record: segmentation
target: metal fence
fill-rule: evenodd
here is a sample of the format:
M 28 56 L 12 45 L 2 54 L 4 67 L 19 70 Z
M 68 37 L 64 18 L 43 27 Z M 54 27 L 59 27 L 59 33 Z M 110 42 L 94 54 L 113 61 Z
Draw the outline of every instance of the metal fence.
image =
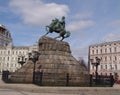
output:
M 82 76 L 75 74 L 77 75 L 73 74 L 75 75 L 71 75 L 68 73 L 50 73 L 40 72 L 36 72 L 35 75 L 35 82 L 34 83 L 38 85 L 45 86 L 88 86 L 89 84 L 89 82 L 90 81 L 86 82 L 85 81 L 84 77 L 86 77 L 86 76 Z M 89 77 L 88 79 L 89 80 Z
M 97 79 L 96 81 L 96 76 L 92 75 L 89 76 L 91 77 L 85 77 L 89 75 L 78 75 L 76 74 L 72 75 L 68 73 L 51 73 L 39 72 L 35 72 L 35 78 L 33 83 L 41 86 L 96 86 L 94 87 L 99 86 L 97 87 L 102 86 L 108 86 L 112 87 L 114 84 L 114 80 L 113 75 L 107 76 L 103 75 L 99 75 L 98 74 Z M 2 74 L 2 80 L 7 83 L 11 81 L 10 80 L 9 77 L 10 73 L 9 71 L 3 71 Z M 87 78 L 89 81 L 86 82 Z
M 2 71 L 2 80 L 5 82 L 9 82 L 9 78 L 10 72 L 8 71 Z
M 68 74 L 58 73 L 60 74 L 56 73 L 47 73 L 39 72 L 35 72 L 35 82 L 34 83 L 38 85 L 42 85 L 40 86 L 45 85 L 56 86 L 54 85 L 61 86 L 68 86 L 69 84 L 69 74 L 67 73 Z
M 114 84 L 114 80 L 113 75 L 108 76 L 106 75 L 99 75 L 98 74 L 97 79 L 96 79 L 95 75 L 90 75 L 90 86 L 108 86 L 112 87 Z

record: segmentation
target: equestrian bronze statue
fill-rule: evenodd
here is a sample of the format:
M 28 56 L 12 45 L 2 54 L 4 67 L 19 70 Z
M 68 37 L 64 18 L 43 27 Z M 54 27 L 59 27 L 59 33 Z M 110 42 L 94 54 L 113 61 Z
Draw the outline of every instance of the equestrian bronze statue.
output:
M 45 36 L 50 33 L 57 32 L 55 33 L 59 33 L 59 36 L 58 37 L 54 37 L 56 38 L 54 39 L 62 37 L 61 41 L 65 38 L 69 37 L 70 36 L 70 32 L 68 31 L 66 31 L 65 26 L 65 17 L 63 16 L 60 22 L 57 18 L 56 18 L 52 20 L 51 24 L 48 26 L 46 26 L 46 29 L 47 33 L 43 36 Z

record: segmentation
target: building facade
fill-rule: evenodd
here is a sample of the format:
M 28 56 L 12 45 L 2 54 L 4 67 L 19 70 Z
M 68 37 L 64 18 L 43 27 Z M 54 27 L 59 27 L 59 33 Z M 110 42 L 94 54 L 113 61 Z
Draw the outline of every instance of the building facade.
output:
M 10 32 L 8 30 L 4 25 L 0 24 L 0 46 L 7 46 L 8 44 L 12 42 L 12 40 Z
M 12 38 L 10 33 L 6 27 L 4 25 L 0 24 L 0 72 L 1 74 L 3 70 L 9 70 L 11 72 L 15 72 L 15 70 L 19 69 L 21 66 L 22 65 L 18 63 L 18 58 L 24 57 L 24 59 L 28 59 L 28 54 L 33 51 L 38 51 L 38 47 L 37 46 L 39 45 L 27 46 L 14 46 L 12 45 L 13 41 L 12 43 Z
M 6 46 L 1 46 L 0 49 L 0 73 L 2 73 L 2 71 L 7 70 L 11 72 L 14 72 L 21 67 L 21 64 L 19 64 L 18 59 L 19 58 L 24 57 L 23 61 L 27 61 L 29 56 L 28 55 L 29 53 L 33 51 L 37 51 L 38 50 L 36 45 L 34 46 L 15 46 L 10 45 Z
M 89 48 L 89 66 L 90 74 L 95 74 L 95 70 L 96 70 L 95 66 L 92 64 L 91 64 L 90 60 L 93 59 L 93 63 L 95 62 L 95 58 L 97 57 L 101 59 L 100 64 L 99 66 L 98 64 L 98 74 L 107 75 L 111 74 L 109 73 L 115 74 L 113 73 L 118 73 L 120 77 L 120 41 L 114 41 L 112 42 L 107 42 L 99 44 L 91 45 Z

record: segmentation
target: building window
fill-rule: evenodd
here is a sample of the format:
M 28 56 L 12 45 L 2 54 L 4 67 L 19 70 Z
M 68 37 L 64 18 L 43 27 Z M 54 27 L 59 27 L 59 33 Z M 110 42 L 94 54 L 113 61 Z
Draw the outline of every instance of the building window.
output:
M 3 57 L 3 61 L 5 61 L 5 57 Z
M 107 65 L 105 65 L 105 69 L 107 70 Z
M 8 56 L 8 60 L 9 62 L 9 58 Z
M 98 54 L 98 48 L 96 51 L 96 54 Z
M 21 54 L 21 51 L 19 51 L 19 54 Z
M 92 54 L 94 54 L 94 50 L 92 50 Z
M 117 70 L 117 64 L 115 64 L 115 70 Z
M 114 48 L 114 52 L 117 52 L 117 50 L 115 46 Z
M 94 71 L 94 66 L 92 64 L 92 68 Z
M 8 56 L 10 53 L 10 51 L 8 51 Z
M 105 47 L 105 53 L 107 53 L 107 49 Z
M 102 54 L 102 49 L 100 50 L 101 52 Z
M 101 71 L 103 69 L 103 65 L 101 65 Z
M 109 48 L 111 54 L 112 51 L 111 48 Z
M 16 50 L 16 56 L 18 52 Z
M 110 65 L 110 69 L 112 70 L 112 65 Z
M 115 55 L 115 60 L 116 62 L 117 58 Z
M 13 50 L 13 54 L 14 56 L 14 52 Z
M 107 57 L 105 57 L 105 61 L 107 61 Z

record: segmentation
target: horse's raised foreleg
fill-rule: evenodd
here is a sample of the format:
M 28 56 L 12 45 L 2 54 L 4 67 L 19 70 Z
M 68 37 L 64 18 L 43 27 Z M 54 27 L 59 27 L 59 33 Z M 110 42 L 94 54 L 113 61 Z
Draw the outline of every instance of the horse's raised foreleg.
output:
M 45 36 L 50 33 L 49 26 L 46 26 L 46 29 L 47 33 L 43 36 Z

